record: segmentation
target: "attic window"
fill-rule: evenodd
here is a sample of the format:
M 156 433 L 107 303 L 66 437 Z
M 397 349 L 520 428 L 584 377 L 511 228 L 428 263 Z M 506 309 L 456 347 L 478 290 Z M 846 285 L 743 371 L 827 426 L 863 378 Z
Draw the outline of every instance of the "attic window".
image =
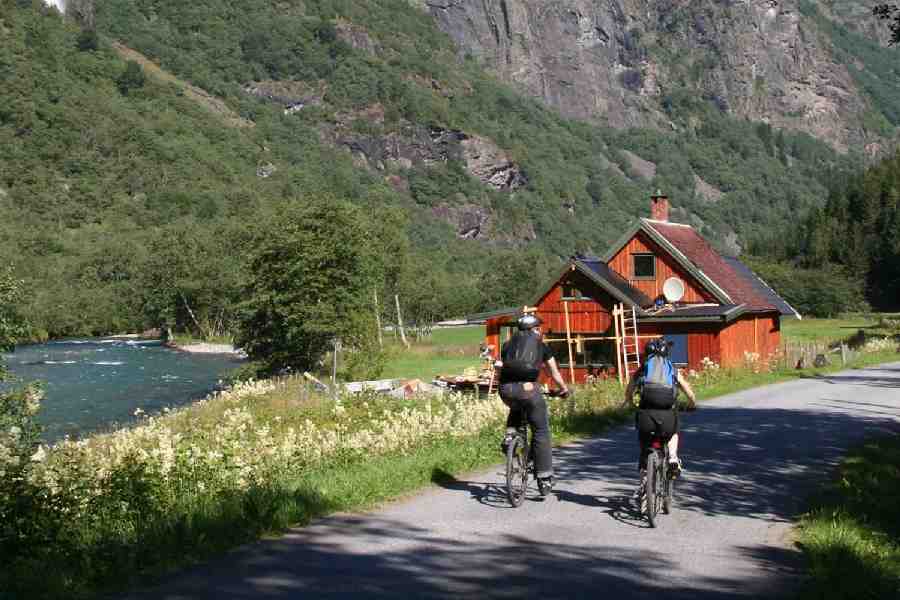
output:
M 652 254 L 632 254 L 632 273 L 634 279 L 655 279 L 656 275 L 655 268 L 655 256 Z
M 586 295 L 579 289 L 573 285 L 565 282 L 562 287 L 562 298 L 565 300 L 591 300 L 590 296 Z

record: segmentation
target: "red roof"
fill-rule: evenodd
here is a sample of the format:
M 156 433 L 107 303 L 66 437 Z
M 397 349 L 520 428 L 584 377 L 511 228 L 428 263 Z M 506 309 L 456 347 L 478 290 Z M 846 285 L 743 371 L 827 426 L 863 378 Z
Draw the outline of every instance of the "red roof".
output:
M 730 297 L 735 304 L 745 303 L 752 310 L 778 310 L 765 295 L 760 292 L 755 282 L 749 281 L 744 274 L 733 269 L 706 240 L 697 233 L 691 226 L 653 221 L 644 221 L 663 237 Z

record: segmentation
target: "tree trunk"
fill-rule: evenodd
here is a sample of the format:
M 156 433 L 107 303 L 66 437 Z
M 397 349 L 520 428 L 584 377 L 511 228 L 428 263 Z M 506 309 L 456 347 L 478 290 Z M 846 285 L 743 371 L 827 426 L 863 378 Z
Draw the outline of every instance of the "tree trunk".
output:
M 397 314 L 397 322 L 400 336 L 403 343 L 406 348 L 409 349 L 410 345 L 405 335 L 402 318 L 399 300 L 399 296 L 395 294 L 395 299 Z
M 373 289 L 374 302 L 374 306 L 377 328 L 379 345 L 383 350 L 383 334 L 377 293 L 377 289 Z
M 209 334 L 205 329 L 199 322 L 191 308 L 188 303 L 183 293 L 179 291 L 179 295 L 189 315 L 194 323 L 197 327 L 203 340 L 209 339 Z

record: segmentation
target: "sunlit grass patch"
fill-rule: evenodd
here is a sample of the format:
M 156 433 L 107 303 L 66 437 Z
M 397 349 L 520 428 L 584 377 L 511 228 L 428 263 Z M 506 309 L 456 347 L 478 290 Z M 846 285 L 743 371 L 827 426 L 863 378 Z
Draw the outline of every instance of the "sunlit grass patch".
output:
M 791 342 L 839 341 L 853 336 L 862 329 L 869 336 L 884 336 L 900 333 L 887 325 L 894 316 L 886 314 L 852 314 L 842 316 L 838 318 L 822 318 L 786 319 L 782 320 L 782 333 L 785 340 Z
M 828 600 L 847 600 L 861 598 L 900 598 L 900 435 L 871 441 L 856 449 L 843 461 L 832 483 L 814 498 L 812 509 L 801 521 L 799 544 L 807 558 L 812 579 L 801 598 Z

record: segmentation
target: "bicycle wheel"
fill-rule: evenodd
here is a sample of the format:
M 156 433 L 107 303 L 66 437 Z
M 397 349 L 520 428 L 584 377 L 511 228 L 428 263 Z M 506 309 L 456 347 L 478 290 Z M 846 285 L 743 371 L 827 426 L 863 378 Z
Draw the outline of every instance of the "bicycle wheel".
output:
M 517 434 L 510 444 L 507 451 L 506 474 L 507 492 L 508 498 L 513 507 L 517 507 L 522 504 L 526 496 L 528 479 L 528 454 L 527 441 Z
M 665 483 L 665 493 L 663 497 L 663 512 L 666 514 L 670 514 L 673 500 L 673 495 L 675 483 L 675 480 L 668 471 L 668 467 L 664 471 L 663 475 Z
M 659 460 L 657 452 L 653 451 L 648 455 L 646 471 L 647 477 L 645 488 L 645 493 L 647 504 L 647 508 L 646 515 L 651 526 L 656 528 L 656 520 L 658 508 L 658 491 L 660 483 L 658 479 L 659 467 Z

